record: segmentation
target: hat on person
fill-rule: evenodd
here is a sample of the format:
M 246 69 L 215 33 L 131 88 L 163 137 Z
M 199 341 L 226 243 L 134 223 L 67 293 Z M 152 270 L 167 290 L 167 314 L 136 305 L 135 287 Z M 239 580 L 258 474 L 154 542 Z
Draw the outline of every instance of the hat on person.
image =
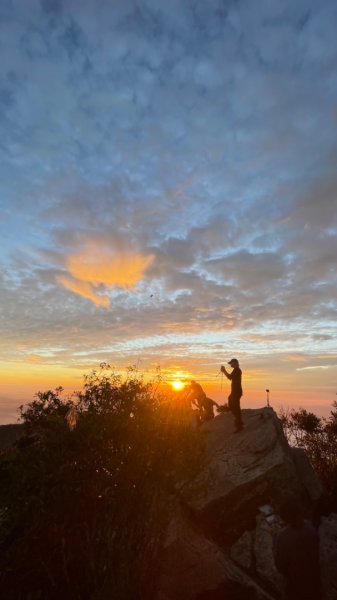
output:
M 228 363 L 229 365 L 234 366 L 239 364 L 238 360 L 235 358 L 231 359 Z

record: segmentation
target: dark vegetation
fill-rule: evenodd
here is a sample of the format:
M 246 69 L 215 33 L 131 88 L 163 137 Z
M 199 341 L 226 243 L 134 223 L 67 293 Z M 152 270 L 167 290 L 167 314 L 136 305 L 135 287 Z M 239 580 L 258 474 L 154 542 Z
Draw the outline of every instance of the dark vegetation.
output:
M 174 488 L 176 482 L 191 474 L 199 462 L 201 449 L 199 432 L 191 427 L 183 411 L 161 396 L 157 380 L 146 384 L 135 369 L 130 369 L 124 379 L 114 373 L 105 363 L 100 369 L 85 377 L 83 389 L 72 398 L 64 399 L 62 388 L 37 394 L 33 402 L 20 408 L 24 434 L 13 446 L 2 453 L 0 463 L 0 590 L 6 600 L 100 599 L 107 598 L 129 599 L 150 598 L 153 594 L 152 575 L 156 568 L 157 549 L 165 526 L 165 504 L 161 509 L 162 522 L 153 519 L 155 508 Z
M 62 388 L 37 394 L 33 402 L 20 408 L 22 424 L 5 432 L 16 442 L 2 450 L 0 460 L 0 595 L 8 600 L 101 600 L 113 598 L 120 600 L 152 599 L 155 592 L 154 583 L 160 545 L 168 514 L 166 507 L 177 483 L 192 475 L 200 464 L 202 448 L 199 430 L 191 427 L 189 415 L 171 399 L 162 397 L 159 390 L 159 379 L 146 384 L 136 369 L 129 369 L 124 379 L 117 375 L 104 363 L 100 369 L 84 377 L 83 389 L 70 398 L 65 398 Z M 328 512 L 337 499 L 337 410 L 332 410 L 330 419 L 326 420 L 302 409 L 281 412 L 280 419 L 289 442 L 304 449 L 325 488 Z
M 281 420 L 285 434 L 290 444 L 304 449 L 316 474 L 321 481 L 326 491 L 326 498 L 331 504 L 334 510 L 337 510 L 337 403 L 334 402 L 329 419 L 321 418 L 312 413 L 304 409 L 286 411 L 282 410 L 279 416 Z
M 23 426 L 20 424 L 9 424 L 7 425 L 0 425 L 0 453 L 4 449 L 10 446 L 22 435 L 23 431 Z

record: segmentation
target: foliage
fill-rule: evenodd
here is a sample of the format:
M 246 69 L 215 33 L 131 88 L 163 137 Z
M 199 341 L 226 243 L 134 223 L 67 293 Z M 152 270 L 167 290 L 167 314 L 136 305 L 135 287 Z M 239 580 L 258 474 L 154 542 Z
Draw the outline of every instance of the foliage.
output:
M 64 401 L 62 398 L 63 387 L 57 387 L 54 391 L 50 390 L 43 392 L 39 391 L 35 396 L 35 400 L 27 405 L 21 405 L 19 408 L 20 415 L 27 427 L 31 426 L 42 425 L 47 426 L 48 420 L 51 420 L 56 417 L 64 417 L 72 404 L 71 400 Z
M 280 417 L 283 427 L 285 433 L 289 443 L 305 450 L 316 473 L 322 482 L 326 490 L 331 494 L 337 494 L 337 411 L 332 410 L 329 419 L 321 418 L 312 413 L 304 409 L 294 410 L 287 411 L 281 410 Z M 332 406 L 337 409 L 337 404 L 335 401 Z
M 69 598 L 80 599 L 115 597 L 120 599 L 141 597 L 140 588 L 147 589 L 144 597 L 151 598 L 151 574 L 165 518 L 165 507 L 161 499 L 196 466 L 200 458 L 200 438 L 197 430 L 192 428 L 184 410 L 175 408 L 159 394 L 157 380 L 146 384 L 135 369 L 129 369 L 125 380 L 104 363 L 99 370 L 85 376 L 83 389 L 71 399 L 63 399 L 63 388 L 38 394 L 32 403 L 20 409 L 26 433 L 14 449 L 2 456 L 0 463 L 0 507 L 2 511 L 0 528 L 1 572 L 0 584 L 8 600 Z M 66 417 L 69 410 L 76 408 L 78 418 L 75 429 L 68 428 Z M 158 517 L 158 506 L 162 507 L 162 523 Z

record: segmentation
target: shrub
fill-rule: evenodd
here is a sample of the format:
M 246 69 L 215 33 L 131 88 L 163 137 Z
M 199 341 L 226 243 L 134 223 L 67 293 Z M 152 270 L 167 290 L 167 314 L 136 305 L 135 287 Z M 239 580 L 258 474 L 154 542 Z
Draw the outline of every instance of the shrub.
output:
M 75 599 L 103 598 L 107 589 L 109 597 L 137 599 L 143 586 L 147 587 L 146 597 L 151 598 L 151 574 L 165 519 L 165 504 L 162 500 L 179 480 L 187 476 L 199 463 L 200 440 L 198 431 L 191 427 L 183 412 L 172 408 L 167 399 L 158 394 L 157 382 L 145 383 L 135 370 L 129 370 L 125 380 L 104 363 L 99 370 L 85 376 L 83 389 L 71 399 L 62 400 L 63 388 L 38 394 L 32 403 L 20 410 L 27 433 L 15 449 L 3 456 L 0 462 L 0 505 L 4 509 L 0 531 L 1 557 L 1 588 L 9 599 L 41 598 L 51 600 L 61 597 Z M 66 416 L 70 409 L 77 411 L 77 426 L 72 429 L 67 425 Z
M 281 410 L 280 417 L 285 433 L 289 443 L 305 450 L 308 456 L 312 466 L 328 493 L 337 495 L 337 411 L 331 411 L 329 420 L 321 418 L 310 412 L 303 409 L 286 411 Z M 337 408 L 336 401 L 332 406 Z

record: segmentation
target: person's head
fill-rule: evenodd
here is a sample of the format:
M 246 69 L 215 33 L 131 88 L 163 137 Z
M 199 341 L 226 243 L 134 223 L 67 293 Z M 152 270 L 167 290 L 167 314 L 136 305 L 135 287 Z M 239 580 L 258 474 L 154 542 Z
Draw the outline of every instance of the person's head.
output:
M 302 510 L 301 505 L 299 501 L 295 496 L 291 494 L 286 494 L 282 499 L 279 506 L 279 513 L 281 518 L 286 524 L 290 525 L 294 525 L 300 521 L 302 517 Z
M 239 366 L 239 362 L 236 358 L 234 358 L 232 359 L 227 363 L 233 368 L 235 368 Z

